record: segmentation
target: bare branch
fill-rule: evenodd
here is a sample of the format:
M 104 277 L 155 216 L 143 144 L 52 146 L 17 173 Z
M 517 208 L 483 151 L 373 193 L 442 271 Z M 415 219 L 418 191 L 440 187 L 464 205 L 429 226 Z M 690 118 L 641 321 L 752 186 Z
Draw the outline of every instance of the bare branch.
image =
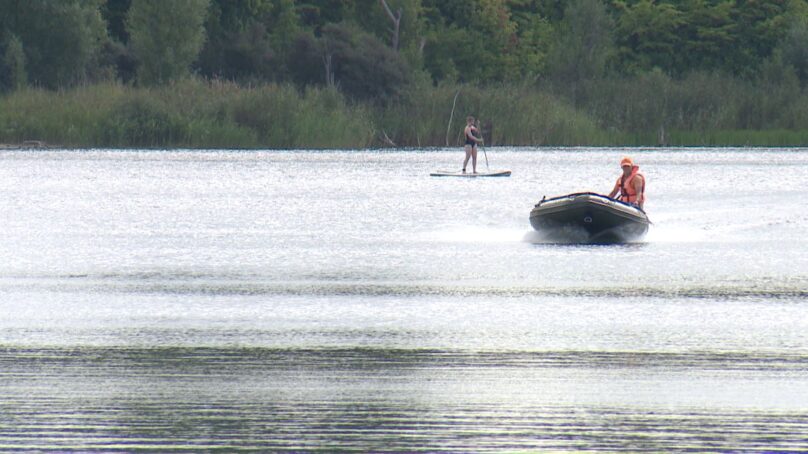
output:
M 380 1 L 386 12 L 392 21 L 395 22 L 397 20 L 392 11 L 389 7 L 386 2 L 386 0 L 380 0 Z M 400 14 L 400 9 L 399 11 L 399 16 Z
M 451 112 L 447 128 L 446 139 L 446 145 L 448 148 L 449 144 L 449 136 L 451 128 L 452 121 L 455 109 L 457 99 L 460 92 L 460 90 L 458 90 L 455 95 L 454 98 Z
M 400 7 L 397 11 L 397 14 L 394 14 L 390 8 L 385 0 L 379 0 L 385 10 L 388 16 L 393 23 L 392 35 L 392 46 L 394 50 L 398 51 L 399 49 L 400 23 L 402 15 L 402 11 Z

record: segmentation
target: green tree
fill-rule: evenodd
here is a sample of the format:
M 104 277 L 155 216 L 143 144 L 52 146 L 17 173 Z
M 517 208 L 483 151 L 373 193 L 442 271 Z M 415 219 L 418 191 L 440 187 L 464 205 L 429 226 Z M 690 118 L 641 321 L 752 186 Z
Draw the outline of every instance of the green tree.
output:
M 123 44 L 127 44 L 129 40 L 129 36 L 126 27 L 126 17 L 131 5 L 132 0 L 105 0 L 101 8 L 101 13 L 107 27 L 108 34 L 110 38 Z
M 296 38 L 302 30 L 297 6 L 293 0 L 254 0 L 237 2 L 230 0 L 212 0 L 205 23 L 207 38 L 196 65 L 201 74 L 210 77 L 217 77 L 236 80 L 268 80 L 283 79 L 288 76 L 288 59 L 295 57 L 290 51 Z
M 205 38 L 204 21 L 209 0 L 133 0 L 127 16 L 127 30 L 130 36 L 130 44 L 134 55 L 138 62 L 138 82 L 149 85 L 163 83 L 180 78 L 188 74 L 191 64 L 197 59 Z
M 426 11 L 430 18 L 426 23 L 427 28 L 424 66 L 437 81 L 444 77 L 464 82 L 486 82 L 521 78 L 522 74 L 517 30 L 518 26 L 512 19 L 506 0 L 481 0 L 465 1 L 447 0 L 446 2 L 424 3 Z
M 677 61 L 676 68 L 689 71 L 694 70 L 715 70 L 727 67 L 728 58 L 740 43 L 737 34 L 738 23 L 732 17 L 734 0 L 721 0 L 714 3 L 707 0 L 684 0 L 680 7 L 683 14 L 683 25 L 680 29 L 679 33 L 682 38 L 682 45 L 676 55 Z
M 616 25 L 617 58 L 623 72 L 630 74 L 647 71 L 653 68 L 659 68 L 668 73 L 675 72 L 676 55 L 680 41 L 678 32 L 683 23 L 682 14 L 673 5 L 664 3 L 657 3 L 652 0 L 641 0 L 631 6 L 622 1 L 615 4 L 619 14 Z
M 101 9 L 101 14 L 104 21 L 109 39 L 102 45 L 99 62 L 100 66 L 111 68 L 116 78 L 126 83 L 134 81 L 136 76 L 136 61 L 128 44 L 129 40 L 129 35 L 126 29 L 126 19 L 132 0 L 104 0 Z
M 422 0 L 425 28 L 424 34 L 425 39 L 423 59 L 424 68 L 432 77 L 434 81 L 464 82 L 483 80 L 483 73 L 482 66 L 479 61 L 480 43 L 486 38 L 480 31 L 470 26 L 469 21 L 474 13 L 475 1 L 457 0 Z
M 284 53 L 290 46 L 294 38 L 300 31 L 300 22 L 295 5 L 293 0 L 277 0 L 277 4 L 274 9 L 272 15 L 275 19 L 271 25 L 271 41 L 274 48 L 280 53 Z
M 549 74 L 553 82 L 571 95 L 575 101 L 582 83 L 603 77 L 607 68 L 607 64 L 614 52 L 614 22 L 607 12 L 604 4 L 599 0 L 572 0 L 565 9 L 564 18 L 560 24 L 558 38 L 549 58 Z
M 526 0 L 533 5 L 532 11 L 545 18 L 552 23 L 560 22 L 564 16 L 564 12 L 567 1 L 565 0 Z M 514 3 L 520 2 L 525 0 L 513 0 Z
M 474 43 L 478 51 L 478 62 L 482 70 L 481 80 L 486 81 L 497 81 L 518 79 L 521 74 L 516 49 L 517 39 L 516 35 L 517 25 L 511 19 L 510 11 L 505 0 L 477 0 L 474 11 L 470 21 L 470 26 L 486 38 Z
M 288 61 L 288 68 L 292 79 L 294 83 L 301 87 L 329 84 L 333 79 L 329 79 L 332 73 L 327 72 L 328 67 L 326 66 L 321 42 L 309 32 L 300 32 L 294 39 L 291 45 L 290 53 L 296 57 Z
M 0 63 L 0 91 L 14 91 L 24 87 L 27 83 L 27 76 L 25 68 L 25 57 L 22 42 L 14 35 L 10 35 L 0 47 L 0 49 L 5 48 Z
M 61 1 L 39 0 L 2 0 L 0 4 L 0 24 L 4 30 L 18 37 L 25 53 L 26 69 L 30 82 L 49 88 L 58 88 L 68 86 L 86 80 L 92 64 L 96 63 L 99 51 L 106 38 L 105 26 L 100 13 L 101 0 L 65 0 Z
M 318 35 L 320 34 L 322 29 L 325 25 L 345 22 L 350 20 L 355 17 L 356 8 L 354 0 L 297 0 L 296 4 L 301 20 L 302 25 L 311 29 Z
M 312 84 L 323 84 L 337 88 L 352 99 L 378 102 L 382 103 L 399 99 L 411 81 L 411 70 L 403 57 L 373 35 L 346 24 L 330 24 L 323 27 L 321 38 L 303 34 L 294 42 L 295 61 L 290 68 L 297 81 Z
M 350 19 L 363 29 L 375 35 L 382 41 L 402 52 L 409 53 L 414 57 L 423 36 L 423 27 L 424 11 L 421 0 L 355 0 L 354 16 Z M 398 37 L 397 48 L 394 44 L 394 37 Z M 385 8 L 385 3 L 390 11 Z M 394 20 L 398 21 L 397 25 Z
M 300 20 L 293 0 L 278 0 L 272 15 L 274 19 L 270 29 L 270 42 L 275 52 L 281 61 L 285 62 L 294 56 L 289 51 L 292 45 L 293 40 L 301 32 Z
M 784 63 L 793 67 L 798 77 L 804 84 L 808 83 L 808 20 L 796 21 L 791 25 L 782 41 L 778 47 L 779 52 L 782 57 Z
M 785 31 L 776 47 L 774 60 L 785 66 L 791 67 L 803 84 L 808 84 L 808 0 L 789 0 L 782 21 Z
M 737 2 L 732 14 L 737 25 L 738 45 L 734 46 L 732 55 L 728 56 L 727 66 L 728 70 L 734 73 L 743 75 L 756 73 L 764 61 L 771 56 L 777 43 L 782 39 L 787 28 L 786 19 L 787 0 L 750 1 Z
M 535 79 L 545 73 L 547 64 L 547 56 L 551 47 L 553 30 L 552 25 L 547 17 L 537 12 L 543 10 L 544 1 L 536 0 L 511 0 L 510 5 L 512 19 L 516 26 L 516 40 L 513 52 L 516 60 L 519 64 L 519 78 Z
M 473 65 L 476 59 L 475 48 L 469 44 L 471 33 L 454 25 L 442 26 L 435 26 L 427 33 L 424 54 L 424 67 L 435 82 L 442 81 L 450 82 L 475 80 L 478 76 Z

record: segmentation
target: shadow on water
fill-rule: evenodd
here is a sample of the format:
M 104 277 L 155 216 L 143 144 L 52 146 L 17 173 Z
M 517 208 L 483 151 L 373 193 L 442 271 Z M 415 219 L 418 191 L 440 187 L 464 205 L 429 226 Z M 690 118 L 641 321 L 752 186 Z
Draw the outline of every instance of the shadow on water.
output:
M 425 282 L 389 281 L 369 282 L 349 280 L 337 281 L 326 279 L 282 281 L 255 275 L 190 275 L 181 272 L 176 274 L 170 273 L 132 273 L 38 277 L 37 282 L 24 285 L 6 285 L 1 288 L 7 291 L 34 290 L 60 294 L 69 293 L 100 292 L 116 295 L 152 295 L 166 297 L 209 296 L 300 296 L 411 297 L 434 296 L 469 297 L 542 297 L 546 296 L 569 297 L 589 297 L 708 298 L 733 299 L 750 297 L 780 299 L 806 298 L 806 278 L 795 278 L 782 281 L 766 282 L 745 279 L 720 283 L 691 284 L 686 285 L 650 283 L 645 284 L 593 286 L 582 283 L 550 285 L 543 283 L 509 283 L 497 285 L 486 282 L 475 285 L 452 282 Z M 530 246 L 537 250 L 571 252 L 587 254 L 597 251 L 609 252 L 638 251 L 650 247 L 648 243 L 593 245 L 535 243 Z
M 610 368 L 682 370 L 762 371 L 767 372 L 803 371 L 808 369 L 808 356 L 797 354 L 779 354 L 712 351 L 674 352 L 656 352 L 568 350 L 551 351 L 442 349 L 438 348 L 361 347 L 196 347 L 190 346 L 156 347 L 79 346 L 71 348 L 47 347 L 0 347 L 1 378 L 21 378 L 32 372 L 47 374 L 57 373 L 67 379 L 84 377 L 90 368 L 96 371 L 95 375 L 114 374 L 137 377 L 179 378 L 264 374 L 274 371 L 294 371 L 303 376 L 326 370 L 357 372 L 374 371 L 395 377 L 415 371 L 434 369 L 501 369 Z
M 750 411 L 726 409 L 719 413 L 667 406 L 644 408 L 591 404 L 582 412 L 579 401 L 558 401 L 552 385 L 563 387 L 570 377 L 623 370 L 631 376 L 653 377 L 660 371 L 690 374 L 703 370 L 738 371 L 744 374 L 798 373 L 808 365 L 808 358 L 716 353 L 548 352 L 502 352 L 371 348 L 299 349 L 244 348 L 0 348 L 0 450 L 108 451 L 253 450 L 408 452 L 417 449 L 461 451 L 542 450 L 669 450 L 804 449 L 808 421 L 798 412 L 787 410 Z

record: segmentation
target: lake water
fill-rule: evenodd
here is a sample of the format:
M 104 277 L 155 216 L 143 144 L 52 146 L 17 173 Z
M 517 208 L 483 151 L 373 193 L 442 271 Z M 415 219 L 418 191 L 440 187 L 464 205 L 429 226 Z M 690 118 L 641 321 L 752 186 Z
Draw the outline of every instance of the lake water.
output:
M 808 450 L 808 149 L 487 149 L 491 169 L 512 169 L 511 178 L 430 178 L 429 171 L 461 167 L 462 150 L 362 151 L 0 151 L 0 450 L 120 451 L 453 451 L 669 451 Z M 529 211 L 541 197 L 581 191 L 610 192 L 624 154 L 634 157 L 648 178 L 647 212 L 654 224 L 643 241 L 627 245 L 583 246 L 543 244 L 529 226 Z M 487 169 L 481 152 L 479 170 Z

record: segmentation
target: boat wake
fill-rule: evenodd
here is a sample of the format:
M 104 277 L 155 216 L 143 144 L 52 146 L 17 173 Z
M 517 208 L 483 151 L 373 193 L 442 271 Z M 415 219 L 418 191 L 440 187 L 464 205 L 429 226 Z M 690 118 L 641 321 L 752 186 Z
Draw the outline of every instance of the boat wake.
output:
M 515 243 L 523 241 L 524 230 L 511 228 L 481 227 L 458 227 L 430 232 L 425 235 L 426 239 L 432 241 L 466 243 Z
M 650 229 L 644 240 L 651 243 L 692 243 L 701 242 L 709 239 L 709 234 L 705 230 L 686 226 L 674 225 L 654 224 Z

